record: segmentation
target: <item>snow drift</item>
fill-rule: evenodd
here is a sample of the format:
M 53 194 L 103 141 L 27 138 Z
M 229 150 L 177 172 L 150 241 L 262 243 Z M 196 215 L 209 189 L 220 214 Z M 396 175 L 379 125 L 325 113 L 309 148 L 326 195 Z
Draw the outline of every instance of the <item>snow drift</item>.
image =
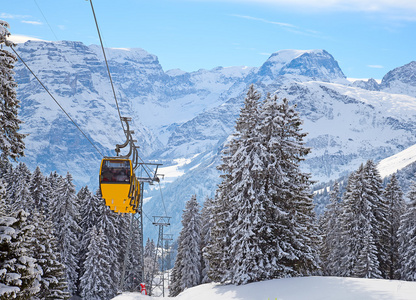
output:
M 166 299 L 187 300 L 298 300 L 400 300 L 416 300 L 416 282 L 411 282 L 392 280 L 330 277 L 302 277 L 300 278 L 292 278 L 278 279 L 238 286 L 228 285 L 221 285 L 213 283 L 202 285 L 188 289 L 183 292 L 175 298 L 166 297 Z M 115 300 L 140 300 L 163 299 L 159 297 L 154 297 L 144 296 L 137 293 L 125 293 L 112 299 Z

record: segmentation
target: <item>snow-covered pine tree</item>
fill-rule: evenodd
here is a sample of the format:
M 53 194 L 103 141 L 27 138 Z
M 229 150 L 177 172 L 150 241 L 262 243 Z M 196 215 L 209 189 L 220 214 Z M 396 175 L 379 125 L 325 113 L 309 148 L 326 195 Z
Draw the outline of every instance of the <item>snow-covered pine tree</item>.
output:
M 32 195 L 29 189 L 29 185 L 30 183 L 24 173 L 17 173 L 20 169 L 19 167 L 14 170 L 15 176 L 15 182 L 13 186 L 13 196 L 9 200 L 10 205 L 11 203 L 12 211 L 16 211 L 22 209 L 29 213 L 34 209 L 34 203 Z M 19 164 L 19 166 L 23 165 L 27 168 L 24 164 Z
M 225 146 L 221 156 L 222 164 L 216 168 L 222 172 L 220 176 L 222 180 L 216 192 L 213 204 L 213 214 L 211 234 L 211 241 L 205 248 L 206 250 L 204 256 L 209 261 L 210 269 L 208 272 L 208 276 L 211 280 L 216 281 L 224 280 L 228 271 L 230 264 L 230 257 L 228 252 L 231 236 L 230 231 L 230 224 L 234 221 L 235 217 L 231 212 L 233 208 L 230 200 L 236 191 L 233 187 L 234 178 L 233 174 L 235 165 L 231 162 L 238 158 L 241 145 L 245 138 L 247 132 L 255 127 L 257 123 L 258 110 L 260 95 L 251 84 L 245 98 L 244 105 L 236 122 L 235 131 L 230 140 Z
M 252 123 L 250 127 L 246 128 L 239 141 L 239 147 L 235 154 L 228 161 L 232 173 L 232 179 L 228 188 L 232 192 L 228 194 L 231 209 L 230 214 L 229 245 L 225 246 L 229 257 L 228 271 L 223 279 L 235 284 L 244 284 L 271 278 L 274 271 L 271 251 L 273 242 L 274 222 L 271 211 L 275 211 L 275 205 L 267 193 L 265 185 L 267 181 L 268 162 L 265 143 L 257 130 L 260 126 L 258 111 L 254 110 L 247 122 Z
M 171 297 L 175 297 L 180 294 L 183 290 L 181 284 L 181 280 L 182 276 L 181 275 L 183 271 L 183 266 L 182 262 L 183 258 L 183 253 L 178 251 L 176 257 L 175 261 L 174 266 L 172 269 L 170 277 L 169 290 L 169 296 Z M 181 243 L 181 236 L 179 236 L 178 239 L 178 245 L 182 244 Z
M 340 276 L 353 277 L 381 278 L 381 273 L 377 256 L 377 250 L 375 238 L 371 227 L 376 226 L 373 204 L 369 199 L 368 195 L 372 194 L 366 180 L 365 168 L 362 164 L 358 170 L 350 175 L 348 179 L 348 183 L 343 197 L 341 217 L 340 216 L 342 236 L 340 245 L 343 252 L 339 254 L 340 260 Z
M 5 197 L 7 191 L 6 187 L 6 183 L 4 182 L 3 178 L 0 177 L 0 217 L 8 216 L 7 215 L 8 213 L 6 204 Z
M 116 249 L 120 249 L 118 251 L 117 263 L 119 267 L 120 273 L 122 272 L 122 267 L 124 263 L 125 257 L 130 236 L 131 214 L 117 214 L 115 221 L 115 227 L 118 231 L 117 238 L 117 244 Z M 105 207 L 105 203 L 103 199 L 103 205 L 104 209 L 109 210 L 109 208 Z M 110 213 L 114 214 L 111 210 Z M 132 250 L 132 247 L 129 248 Z
M 153 268 L 154 260 L 156 253 L 156 247 L 154 242 L 153 239 L 148 238 L 145 245 L 144 252 L 144 267 L 143 265 L 144 273 L 144 282 L 150 285 Z M 155 269 L 159 269 L 158 265 Z
M 35 259 L 31 256 L 31 252 L 30 248 L 34 226 L 28 223 L 27 219 L 28 215 L 24 210 L 19 210 L 9 217 L 7 216 L 0 217 L 0 299 L 32 299 L 40 290 L 40 286 L 39 282 L 41 274 L 41 270 Z
M 201 266 L 201 283 L 206 283 L 211 282 L 208 276 L 209 268 L 210 270 L 209 259 L 205 255 L 206 251 L 206 247 L 211 243 L 211 232 L 214 206 L 214 202 L 213 198 L 207 197 L 204 202 L 203 207 L 201 211 L 201 221 L 202 225 L 201 232 L 201 251 L 202 255 Z
M 213 227 L 211 233 L 211 242 L 206 248 L 206 254 L 211 268 L 209 276 L 214 280 L 229 280 L 233 283 L 240 284 L 271 278 L 312 274 L 318 267 L 319 262 L 318 251 L 319 240 L 312 199 L 310 175 L 300 171 L 299 164 L 310 151 L 305 145 L 304 138 L 306 134 L 301 131 L 302 121 L 292 105 L 285 98 L 280 105 L 275 97 L 268 96 L 259 113 L 259 95 L 251 85 L 245 99 L 245 103 L 238 120 L 235 133 L 223 152 L 222 163 L 218 168 L 224 173 L 215 197 Z
M 174 275 L 171 279 L 171 284 L 173 288 L 170 295 L 175 296 L 180 292 L 186 289 L 200 284 L 201 276 L 201 251 L 200 247 L 201 239 L 201 224 L 200 207 L 194 194 L 186 204 L 185 209 L 182 215 L 182 229 L 179 237 L 178 254 L 176 258 L 174 269 Z
M 83 269 L 86 271 L 82 274 L 80 288 L 81 286 L 81 295 L 84 300 L 97 300 L 110 299 L 115 295 L 107 287 L 113 285 L 111 274 L 112 272 L 111 253 L 108 251 L 110 246 L 107 238 L 102 227 L 98 231 L 94 225 L 90 231 L 90 244 L 88 248 L 87 258 L 85 260 Z
M 55 235 L 53 235 L 52 222 L 48 220 L 40 213 L 36 210 L 33 210 L 31 217 L 32 223 L 35 228 L 33 233 L 33 237 L 31 249 L 34 257 L 41 268 L 42 272 L 40 283 L 41 287 L 39 292 L 35 295 L 40 299 L 48 299 L 52 300 L 57 299 L 69 299 L 70 295 L 67 291 L 67 284 L 65 280 L 65 267 L 60 261 L 60 256 Z
M 23 140 L 26 135 L 18 132 L 22 121 L 18 119 L 18 111 L 20 101 L 17 98 L 16 88 L 17 84 L 14 79 L 14 64 L 17 60 L 17 56 L 6 50 L 4 46 L 16 46 L 8 39 L 10 35 L 8 29 L 10 24 L 0 19 L 0 150 L 6 157 L 10 157 L 15 160 L 19 157 L 24 156 L 25 145 Z
M 125 286 L 125 290 L 132 291 L 139 291 L 139 286 L 142 281 L 143 283 L 142 272 L 142 263 L 140 259 L 142 250 L 142 242 L 138 219 L 133 216 L 135 215 L 127 214 L 126 219 L 133 218 L 132 231 L 133 229 L 132 235 L 127 237 L 131 237 L 131 246 L 128 258 L 128 262 L 126 270 L 124 288 Z
M 49 205 L 50 189 L 50 185 L 43 174 L 38 165 L 31 177 L 29 188 L 33 201 L 33 208 L 43 212 L 45 215 L 48 214 Z
M 26 195 L 30 193 L 29 188 L 29 184 L 31 175 L 30 171 L 24 163 L 19 163 L 16 168 L 13 168 L 11 173 L 7 174 L 7 202 L 11 204 L 15 205 L 14 211 L 24 208 L 26 210 L 31 207 L 28 206 L 33 205 L 33 200 L 28 199 L 28 196 L 22 197 L 22 193 Z
M 62 262 L 65 266 L 65 273 L 68 286 L 68 290 L 71 295 L 75 295 L 77 291 L 78 269 L 79 234 L 81 234 L 79 205 L 76 193 L 75 187 L 72 181 L 72 175 L 68 172 L 66 177 L 54 176 L 50 177 L 53 189 L 56 189 L 56 193 L 50 201 L 50 213 L 54 228 L 54 232 L 57 238 Z
M 264 147 L 260 157 L 265 167 L 259 181 L 264 181 L 263 187 L 267 202 L 262 205 L 266 208 L 268 226 L 272 233 L 265 242 L 269 245 L 278 245 L 273 250 L 270 261 L 271 265 L 270 276 L 275 277 L 281 277 L 305 275 L 312 275 L 319 266 L 318 244 L 319 239 L 313 202 L 313 195 L 310 188 L 312 184 L 309 174 L 302 172 L 299 165 L 310 151 L 310 148 L 306 147 L 304 139 L 307 134 L 303 132 L 301 126 L 303 122 L 300 118 L 295 106 L 289 104 L 288 99 L 283 99 L 281 103 L 277 103 L 277 96 L 268 96 L 262 106 L 259 125 L 257 131 Z M 258 189 L 258 193 L 263 191 Z
M 338 262 L 338 257 L 340 249 L 339 245 L 341 236 L 340 229 L 340 206 L 341 198 L 339 184 L 336 180 L 330 193 L 330 201 L 324 213 L 320 219 L 320 226 L 322 234 L 320 255 L 321 259 L 321 267 L 323 275 L 330 276 L 338 276 L 339 269 Z
M 387 267 L 386 274 L 388 279 L 400 279 L 400 264 L 399 241 L 399 236 L 398 232 L 400 225 L 400 221 L 405 211 L 406 204 L 403 197 L 403 193 L 399 185 L 397 178 L 395 174 L 393 174 L 390 179 L 390 181 L 387 185 L 384 192 L 383 196 L 389 208 L 388 211 L 388 220 L 390 225 L 389 230 L 389 240 Z
M 401 257 L 401 265 L 400 272 L 402 280 L 412 281 L 416 281 L 416 182 L 412 183 L 410 192 L 408 193 L 408 197 L 409 201 L 405 212 L 402 217 L 400 224 L 399 231 L 399 250 Z
M 0 155 L 0 178 L 4 180 L 4 182 L 7 186 L 9 183 L 10 182 L 12 182 L 13 166 L 4 153 L 3 153 L 1 154 Z
M 366 196 L 372 205 L 372 214 L 374 217 L 373 224 L 371 224 L 371 228 L 377 251 L 376 253 L 379 263 L 379 269 L 381 272 L 383 278 L 389 278 L 389 274 L 390 270 L 389 265 L 390 239 L 390 228 L 391 226 L 389 218 L 390 213 L 389 211 L 390 207 L 383 195 L 383 191 L 382 180 L 376 165 L 372 160 L 368 160 L 364 167 L 365 179 L 367 187 Z
M 97 225 L 102 209 L 102 199 L 98 197 L 93 195 L 87 186 L 81 188 L 77 195 L 78 201 L 80 205 L 80 218 L 81 220 L 79 224 L 81 228 L 80 242 L 78 263 L 79 267 L 79 275 L 84 273 L 83 267 L 86 256 L 88 249 L 90 234 L 90 230 L 92 226 Z
M 80 204 L 80 215 L 81 219 L 80 224 L 82 231 L 85 232 L 90 228 L 98 223 L 102 210 L 104 207 L 104 202 L 98 194 L 93 195 L 91 191 L 90 191 L 87 186 L 81 188 L 77 195 L 78 199 L 78 203 Z
M 21 275 L 16 272 L 14 266 L 18 258 L 18 253 L 11 251 L 17 248 L 15 245 L 16 241 L 16 229 L 12 226 L 18 221 L 14 218 L 9 216 L 10 207 L 8 207 L 5 200 L 6 192 L 6 188 L 3 179 L 0 179 L 0 299 L 14 299 L 20 290 L 20 277 Z
M 101 210 L 96 227 L 100 230 L 103 230 L 103 233 L 106 237 L 109 243 L 108 247 L 110 263 L 111 267 L 111 284 L 107 285 L 106 288 L 109 294 L 115 295 L 121 278 L 121 272 L 120 255 L 126 250 L 120 248 L 121 244 L 120 239 L 120 229 L 118 225 L 118 214 L 112 211 L 105 205 L 101 205 Z M 98 197 L 99 193 L 98 190 L 95 196 Z
M 0 200 L 0 275 L 0 299 L 12 299 L 16 297 L 20 290 L 21 283 L 20 280 L 21 275 L 17 271 L 15 265 L 19 259 L 18 246 L 16 246 L 16 230 L 13 225 L 17 222 L 15 218 L 6 216 L 5 201 Z
M 227 270 L 228 261 L 229 255 L 224 251 L 229 241 L 229 236 L 228 232 L 229 228 L 229 216 L 230 206 L 227 199 L 222 192 L 221 188 L 222 184 L 220 186 L 216 193 L 214 200 L 213 207 L 214 212 L 212 216 L 211 223 L 213 224 L 211 230 L 211 239 L 208 245 L 205 246 L 204 258 L 209 261 L 210 268 L 208 271 L 208 276 L 210 280 L 217 282 L 221 281 Z M 177 255 L 176 261 L 178 261 L 179 252 Z M 175 267 L 172 273 L 175 271 Z

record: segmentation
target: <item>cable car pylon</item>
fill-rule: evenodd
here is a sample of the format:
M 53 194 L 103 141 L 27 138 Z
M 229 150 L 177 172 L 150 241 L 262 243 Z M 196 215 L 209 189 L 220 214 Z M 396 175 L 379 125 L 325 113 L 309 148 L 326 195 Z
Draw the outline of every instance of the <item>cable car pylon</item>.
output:
M 149 293 L 150 296 L 159 296 L 165 297 L 164 282 L 164 272 L 163 259 L 164 255 L 163 246 L 163 228 L 170 225 L 170 217 L 164 216 L 153 216 L 154 220 L 153 225 L 159 226 L 159 231 L 158 240 L 156 248 L 154 261 L 152 274 L 151 279 L 151 283 Z M 161 254 L 162 270 L 161 277 L 159 282 L 155 282 L 155 277 L 158 254 L 160 252 Z M 160 288 L 160 294 L 156 295 L 155 292 L 156 288 Z

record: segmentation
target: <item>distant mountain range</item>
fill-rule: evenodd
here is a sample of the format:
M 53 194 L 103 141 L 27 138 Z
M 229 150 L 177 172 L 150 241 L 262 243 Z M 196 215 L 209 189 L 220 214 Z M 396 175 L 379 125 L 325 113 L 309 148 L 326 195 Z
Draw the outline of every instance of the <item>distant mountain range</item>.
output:
M 306 144 L 313 149 L 302 167 L 312 174 L 312 179 L 325 182 L 349 173 L 368 159 L 379 161 L 416 144 L 416 61 L 387 72 L 380 84 L 374 80 L 349 82 L 334 58 L 326 50 L 284 50 L 274 53 L 259 67 L 218 67 L 211 70 L 200 70 L 190 73 L 179 70 L 164 71 L 156 56 L 141 49 L 105 49 L 122 115 L 132 117 L 132 128 L 140 146 L 140 154 L 144 161 L 157 161 L 165 164 L 161 171 L 166 173 L 166 180 L 162 181 L 164 206 L 173 219 L 172 232 L 179 232 L 181 213 L 185 203 L 194 193 L 202 203 L 206 196 L 213 196 L 219 180 L 217 167 L 224 143 L 232 132 L 249 84 L 253 83 L 263 96 L 269 93 L 288 98 L 291 103 L 296 104 L 304 123 L 304 131 L 309 133 Z M 17 46 L 17 51 L 103 155 L 114 155 L 115 144 L 125 142 L 101 50 L 98 46 L 67 41 L 55 42 L 29 42 Z M 21 131 L 30 134 L 26 139 L 26 156 L 23 160 L 33 169 L 38 165 L 46 173 L 56 170 L 61 174 L 72 173 L 78 189 L 86 184 L 92 189 L 98 188 L 98 173 L 101 156 L 80 133 L 19 61 L 15 68 L 18 94 L 21 104 L 20 118 L 25 122 Z M 148 216 L 165 214 L 158 187 L 146 190 L 145 212 Z M 186 159 L 186 163 L 177 166 L 177 175 L 169 173 L 179 159 Z

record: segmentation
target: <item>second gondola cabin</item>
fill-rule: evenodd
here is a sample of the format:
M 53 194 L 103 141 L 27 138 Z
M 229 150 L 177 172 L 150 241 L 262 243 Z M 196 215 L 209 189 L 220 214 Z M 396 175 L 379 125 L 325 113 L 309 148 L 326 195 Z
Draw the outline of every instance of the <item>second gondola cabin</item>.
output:
M 101 163 L 100 172 L 100 188 L 102 196 L 107 206 L 112 210 L 119 213 L 136 213 L 138 208 L 140 193 L 139 183 L 134 173 L 131 160 L 124 158 L 104 158 Z

